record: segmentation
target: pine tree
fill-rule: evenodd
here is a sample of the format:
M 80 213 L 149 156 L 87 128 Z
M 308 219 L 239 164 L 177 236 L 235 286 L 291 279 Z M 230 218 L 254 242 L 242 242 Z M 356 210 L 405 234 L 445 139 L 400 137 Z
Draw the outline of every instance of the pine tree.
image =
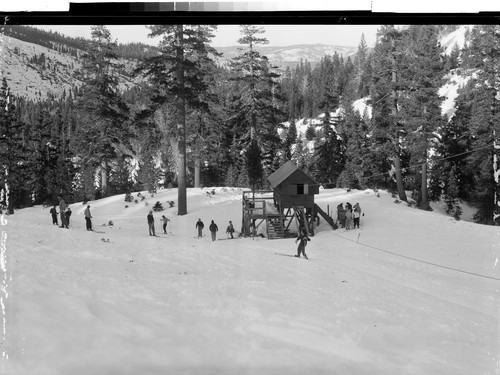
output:
M 347 102 L 345 112 L 341 119 L 338 127 L 344 139 L 345 147 L 345 166 L 341 174 L 339 185 L 343 187 L 358 188 L 362 189 L 368 186 L 384 186 L 384 182 L 381 176 L 381 171 L 386 170 L 387 166 L 380 162 L 378 153 L 373 152 L 373 145 L 369 123 L 369 119 L 363 119 Z
M 459 193 L 458 181 L 457 176 L 458 175 L 456 166 L 453 166 L 449 172 L 447 180 L 447 185 L 444 196 L 444 200 L 446 204 L 446 212 L 451 215 L 457 220 L 459 220 L 462 213 L 462 210 L 460 206 L 458 197 Z
M 130 136 L 125 125 L 129 116 L 128 109 L 118 90 L 118 72 L 123 66 L 117 62 L 117 43 L 111 39 L 111 34 L 105 26 L 92 26 L 91 31 L 92 39 L 88 44 L 82 58 L 84 63 L 82 68 L 84 84 L 80 90 L 77 100 L 78 126 L 76 135 L 72 139 L 73 147 L 81 155 L 86 168 L 98 168 L 101 172 L 101 195 L 106 196 L 108 193 L 109 164 L 116 156 L 117 145 L 126 144 Z
M 441 51 L 438 41 L 437 27 L 432 25 L 410 26 L 406 32 L 405 39 L 406 51 L 403 55 L 403 61 L 407 67 L 400 75 L 400 89 L 407 93 L 400 98 L 401 112 L 401 120 L 404 124 L 407 132 L 406 141 L 408 145 L 407 149 L 412 155 L 412 165 L 421 165 L 420 186 L 413 189 L 418 193 L 417 203 L 420 208 L 426 210 L 430 210 L 427 191 L 428 154 L 435 139 L 434 135 L 441 124 L 441 103 L 438 93 L 438 89 L 442 85 L 443 67 L 440 59 Z
M 256 49 L 256 45 L 267 44 L 267 39 L 259 36 L 265 32 L 261 27 L 250 25 L 241 27 L 241 37 L 237 42 L 246 47 L 240 49 L 241 54 L 234 58 L 230 65 L 234 76 L 233 80 L 239 89 L 239 93 L 235 97 L 233 108 L 233 123 L 237 122 L 244 132 L 240 137 L 247 160 L 246 162 L 248 175 L 252 188 L 256 187 L 263 179 L 264 168 L 269 172 L 273 169 L 272 160 L 274 160 L 273 154 L 280 145 L 280 141 L 277 132 L 277 125 L 282 119 L 282 114 L 280 113 L 281 103 L 277 81 L 278 75 L 270 64 L 266 56 L 262 56 Z M 262 167 L 257 169 L 257 157 L 261 158 Z M 258 172 L 262 172 L 262 176 L 256 176 Z
M 362 34 L 360 42 L 354 60 L 354 75 L 355 89 L 357 94 L 357 98 L 361 98 L 365 97 L 369 95 L 369 90 L 371 71 L 369 51 L 364 34 Z
M 459 95 L 456 104 L 456 110 L 453 117 L 443 125 L 439 131 L 440 138 L 435 148 L 435 161 L 430 160 L 433 165 L 430 178 L 430 200 L 438 200 L 447 190 L 449 176 L 454 176 L 454 182 L 457 186 L 457 197 L 463 200 L 471 201 L 473 189 L 475 168 L 469 169 L 467 165 L 468 152 L 471 151 L 471 144 L 472 140 L 469 128 L 470 121 L 474 87 L 474 82 L 470 81 L 467 85 L 459 90 Z M 450 173 L 453 167 L 455 173 Z
M 162 37 L 159 46 L 159 54 L 148 58 L 141 68 L 153 81 L 157 94 L 154 100 L 159 106 L 172 105 L 175 109 L 177 149 L 178 215 L 187 215 L 187 193 L 186 188 L 187 184 L 186 123 L 186 105 L 196 109 L 200 103 L 200 95 L 208 90 L 208 84 L 205 75 L 210 53 L 215 52 L 208 44 L 213 37 L 214 26 L 178 25 L 155 25 L 149 26 L 150 32 L 149 37 Z M 176 98 L 175 103 L 170 102 L 172 97 Z
M 330 111 L 327 110 L 324 114 L 322 126 L 318 136 L 315 141 L 315 146 L 313 158 L 315 167 L 314 170 L 314 176 L 317 181 L 327 181 L 331 183 L 336 182 L 344 167 L 345 162 L 343 141 L 338 135 L 336 127 L 336 121 L 331 116 Z
M 152 154 L 143 155 L 142 160 L 138 162 L 139 167 L 136 178 L 138 190 L 147 190 L 151 194 L 156 194 L 159 185 L 160 172 L 156 166 L 154 158 Z
M 15 104 L 15 99 L 11 94 L 5 76 L 2 80 L 2 85 L 0 89 L 0 164 L 1 172 L 0 176 L 1 190 L 2 191 L 0 204 L 6 207 L 8 214 L 14 214 L 14 208 L 27 203 L 23 198 L 23 188 L 25 177 L 25 169 L 23 161 L 26 157 L 25 153 L 26 151 L 21 136 L 22 134 L 21 129 L 22 125 L 19 112 Z
M 400 76 L 402 68 L 402 41 L 403 33 L 390 25 L 384 25 L 379 30 L 373 58 L 374 64 L 371 91 L 371 95 L 373 103 L 373 115 L 372 120 L 374 137 L 376 144 L 374 151 L 383 154 L 393 163 L 399 198 L 403 201 L 407 201 L 403 176 L 402 158 L 404 157 L 404 138 L 407 133 L 404 123 L 401 118 L 400 109 L 401 92 L 400 87 Z
M 474 219 L 479 223 L 500 225 L 500 208 L 498 204 L 500 196 L 500 185 L 498 179 L 498 155 L 499 149 L 494 146 L 499 144 L 498 139 L 500 132 L 500 113 L 499 106 L 500 86 L 500 77 L 498 61 L 500 61 L 500 25 L 484 25 L 474 27 L 470 35 L 470 43 L 465 55 L 466 66 L 470 69 L 475 69 L 476 75 L 472 78 L 475 84 L 473 87 L 471 107 L 471 116 L 469 125 L 472 143 L 471 148 L 475 150 L 468 158 L 468 168 L 474 171 L 474 182 L 473 201 L 479 207 Z

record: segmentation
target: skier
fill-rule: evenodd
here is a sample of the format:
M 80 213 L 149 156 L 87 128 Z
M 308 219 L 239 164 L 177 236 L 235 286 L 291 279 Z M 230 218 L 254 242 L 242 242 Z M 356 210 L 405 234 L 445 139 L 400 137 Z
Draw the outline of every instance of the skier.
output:
M 216 233 L 218 230 L 218 228 L 214 221 L 213 219 L 209 227 L 209 231 L 210 229 L 212 241 L 215 241 L 216 239 Z
M 164 234 L 167 234 L 167 225 L 170 220 L 171 219 L 166 218 L 163 214 L 161 220 L 163 224 L 163 228 Z
M 153 212 L 154 211 L 150 210 L 148 216 L 147 214 L 147 218 L 149 229 L 149 235 L 152 236 L 156 236 L 155 232 L 154 221 Z
M 359 205 L 359 203 L 356 203 L 354 207 L 353 218 L 353 226 L 354 230 L 357 226 L 358 230 L 359 228 L 361 213 L 361 209 Z
M 87 207 L 84 212 L 84 214 L 86 222 L 86 227 L 87 231 L 92 231 L 92 224 L 91 219 L 92 217 L 90 211 L 90 205 L 87 205 Z
M 300 256 L 302 253 L 307 260 L 308 258 L 305 252 L 305 248 L 307 244 L 307 241 L 310 241 L 310 239 L 307 235 L 305 231 L 301 231 L 300 235 L 297 238 L 295 242 L 295 243 L 299 242 L 299 244 L 297 250 L 297 255 L 294 256 L 300 258 Z
M 53 224 L 54 225 L 58 225 L 57 213 L 57 209 L 56 207 L 58 206 L 54 205 L 53 208 L 51 208 L 50 212 L 52 216 Z
M 229 233 L 231 239 L 234 239 L 233 235 L 234 231 L 234 227 L 231 220 L 230 222 L 229 220 L 229 224 L 227 228 L 226 233 Z
M 60 228 L 68 228 L 68 225 L 66 221 L 66 217 L 65 213 L 66 209 L 66 204 L 64 200 L 61 196 L 58 196 L 59 202 L 59 208 L 60 214 L 61 224 Z
M 337 217 L 339 224 L 341 227 L 345 227 L 345 211 L 342 203 L 340 203 L 337 207 L 337 211 L 338 215 Z
M 65 211 L 66 223 L 68 227 L 70 222 L 70 217 L 72 213 L 71 209 L 70 208 L 69 206 L 66 212 Z
M 346 230 L 350 230 L 351 228 L 353 215 L 352 212 L 352 208 L 347 207 L 345 214 L 346 219 L 345 220 L 345 226 Z
M 200 218 L 199 218 L 198 222 L 197 222 L 195 227 L 197 228 L 198 232 L 198 238 L 201 238 L 203 236 L 202 232 L 204 227 L 204 223 L 202 222 Z

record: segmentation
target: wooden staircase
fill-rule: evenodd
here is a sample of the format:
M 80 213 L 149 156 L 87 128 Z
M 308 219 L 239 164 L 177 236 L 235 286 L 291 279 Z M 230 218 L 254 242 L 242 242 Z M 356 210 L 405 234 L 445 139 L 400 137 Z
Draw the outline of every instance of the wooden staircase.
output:
M 268 216 L 267 219 L 267 229 L 268 239 L 275 239 L 284 238 L 284 228 L 283 221 L 281 216 L 277 215 L 278 216 Z
M 337 229 L 337 226 L 333 219 L 329 216 L 316 204 L 314 204 L 314 207 L 315 211 L 323 217 L 333 229 Z

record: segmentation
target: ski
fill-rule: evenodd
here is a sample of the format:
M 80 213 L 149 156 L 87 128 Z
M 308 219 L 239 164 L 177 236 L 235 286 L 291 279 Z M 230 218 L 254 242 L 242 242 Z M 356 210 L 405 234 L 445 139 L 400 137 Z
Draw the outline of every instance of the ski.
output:
M 295 257 L 301 259 L 309 260 L 309 258 L 303 257 L 298 257 L 294 255 L 288 254 L 278 253 L 274 253 L 277 255 L 291 257 Z

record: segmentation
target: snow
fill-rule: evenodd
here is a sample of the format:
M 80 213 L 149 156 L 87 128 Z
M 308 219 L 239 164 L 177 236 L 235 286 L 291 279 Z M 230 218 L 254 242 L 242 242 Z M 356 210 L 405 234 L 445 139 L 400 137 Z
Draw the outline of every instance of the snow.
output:
M 444 98 L 441 104 L 441 114 L 446 116 L 449 121 L 454 115 L 456 111 L 455 102 L 458 97 L 460 89 L 464 87 L 471 78 L 475 76 L 474 72 L 469 72 L 465 73 L 460 69 L 455 69 L 445 76 L 446 82 L 438 91 L 438 95 Z
M 209 235 L 195 239 L 195 223 L 200 217 L 207 227 L 212 219 L 219 225 L 218 238 L 224 238 L 229 219 L 238 231 L 241 218 L 241 189 L 215 188 L 217 194 L 208 196 L 207 189 L 188 189 L 188 215 L 177 216 L 175 206 L 155 215 L 157 232 L 161 232 L 159 219 L 163 213 L 173 221 L 167 237 L 148 237 L 146 214 L 155 202 L 177 201 L 177 190 L 165 190 L 137 204 L 124 202 L 124 194 L 90 202 L 95 232 L 86 232 L 81 202 L 70 205 L 73 212 L 70 230 L 52 226 L 49 210 L 38 206 L 17 211 L 13 216 L 1 216 L 2 299 L 4 324 L 1 365 L 3 374 L 284 374 L 491 374 L 499 372 L 498 277 L 499 228 L 455 220 L 438 211 L 428 212 L 395 203 L 390 193 L 334 189 L 321 189 L 316 201 L 325 211 L 342 202 L 360 203 L 364 213 L 360 230 L 333 230 L 322 221 L 306 250 L 310 260 L 293 258 L 297 247 L 293 239 L 270 240 L 247 238 L 212 242 Z M 115 226 L 101 226 L 112 220 Z
M 73 84 L 80 85 L 81 81 L 75 80 L 72 76 L 73 70 L 80 68 L 80 63 L 75 60 L 72 56 L 52 50 L 37 44 L 26 42 L 0 34 L 0 75 L 6 78 L 13 93 L 35 100 L 46 98 L 49 93 L 60 97 L 65 89 L 67 93 L 72 89 Z M 43 70 L 35 64 L 30 64 L 28 60 L 36 56 L 40 57 L 44 53 L 47 64 L 47 69 Z
M 37 44 L 19 40 L 0 33 L 0 77 L 5 77 L 10 88 L 14 94 L 33 100 L 44 100 L 51 94 L 57 97 L 62 97 L 64 90 L 67 94 L 72 90 L 74 85 L 80 86 L 83 82 L 75 77 L 74 71 L 81 68 L 81 62 L 69 54 L 56 51 Z M 130 78 L 120 73 L 119 89 L 123 91 L 143 81 L 142 77 Z M 35 64 L 29 63 L 29 60 L 35 56 L 40 57 L 43 53 L 47 62 L 45 70 Z M 118 62 L 124 64 L 125 70 L 131 72 L 134 68 L 134 63 L 120 58 Z
M 467 31 L 472 29 L 473 25 L 462 25 L 454 31 L 448 34 L 441 38 L 440 43 L 444 50 L 445 55 L 450 55 L 456 43 L 460 49 L 464 48 L 466 42 L 465 39 L 465 35 Z
M 370 97 L 366 97 L 357 100 L 353 102 L 352 107 L 358 112 L 360 116 L 367 119 L 371 119 L 372 117 L 372 106 L 367 103 L 371 100 Z

